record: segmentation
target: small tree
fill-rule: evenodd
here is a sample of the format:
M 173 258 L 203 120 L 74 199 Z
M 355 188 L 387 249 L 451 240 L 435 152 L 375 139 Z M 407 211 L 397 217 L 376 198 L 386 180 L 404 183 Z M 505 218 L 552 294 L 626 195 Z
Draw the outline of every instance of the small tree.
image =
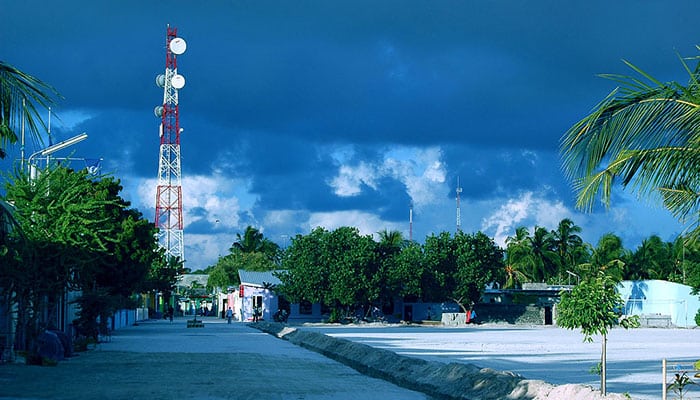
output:
M 638 317 L 621 318 L 624 307 L 624 303 L 620 295 L 616 290 L 617 281 L 601 271 L 594 277 L 586 280 L 574 287 L 571 292 L 563 291 L 560 302 L 557 308 L 558 312 L 558 325 L 568 329 L 575 329 L 580 328 L 583 334 L 585 342 L 593 342 L 592 335 L 602 335 L 601 370 L 601 394 L 606 395 L 606 350 L 607 334 L 610 329 L 617 324 L 626 329 L 639 326 Z

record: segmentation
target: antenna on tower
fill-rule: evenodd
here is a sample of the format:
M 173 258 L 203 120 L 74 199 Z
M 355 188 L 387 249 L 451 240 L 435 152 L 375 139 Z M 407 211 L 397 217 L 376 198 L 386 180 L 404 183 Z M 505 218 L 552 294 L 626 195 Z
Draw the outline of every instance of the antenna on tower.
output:
M 459 175 L 457 180 L 456 197 L 456 232 L 460 232 L 461 230 L 461 218 L 460 199 L 460 195 L 462 191 L 462 189 L 460 186 L 459 179 Z
M 154 111 L 157 117 L 161 118 L 161 123 L 159 128 L 160 148 L 158 178 L 156 200 L 155 225 L 158 229 L 158 236 L 159 244 L 165 251 L 166 256 L 178 257 L 180 262 L 184 263 L 184 249 L 180 146 L 180 136 L 183 130 L 179 124 L 178 90 L 183 88 L 185 84 L 185 78 L 177 72 L 177 56 L 183 54 L 186 49 L 186 42 L 181 38 L 177 37 L 177 28 L 172 28 L 168 24 L 166 38 L 166 58 L 165 73 L 156 77 L 156 85 L 163 88 L 163 104 L 156 107 Z

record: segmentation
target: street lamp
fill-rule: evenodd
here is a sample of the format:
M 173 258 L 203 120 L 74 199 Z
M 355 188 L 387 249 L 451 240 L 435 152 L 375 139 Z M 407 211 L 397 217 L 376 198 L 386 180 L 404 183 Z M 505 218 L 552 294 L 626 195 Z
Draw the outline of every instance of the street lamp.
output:
M 568 270 L 566 270 L 566 272 L 569 276 L 573 276 L 576 277 L 577 281 L 577 285 L 578 285 L 580 280 L 580 276 L 577 274 Z M 570 281 L 569 279 L 569 283 L 570 285 Z
M 28 160 L 28 164 L 30 168 L 30 174 L 33 180 L 36 176 L 36 172 L 35 167 L 32 162 L 32 159 L 36 156 L 40 155 L 43 156 L 47 156 L 84 140 L 89 136 L 84 132 L 76 136 L 70 138 L 64 141 L 60 142 L 38 151 L 29 156 Z

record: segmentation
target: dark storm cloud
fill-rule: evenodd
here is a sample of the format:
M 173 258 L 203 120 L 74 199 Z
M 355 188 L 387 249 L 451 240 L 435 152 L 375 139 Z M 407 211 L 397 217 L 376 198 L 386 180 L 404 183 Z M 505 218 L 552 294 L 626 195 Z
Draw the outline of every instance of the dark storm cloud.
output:
M 258 225 L 269 210 L 294 210 L 300 222 L 314 212 L 356 210 L 376 215 L 388 221 L 405 219 L 408 200 L 406 183 L 393 175 L 379 174 L 373 187 L 360 183 L 361 192 L 349 197 L 338 196 L 330 185 L 342 164 L 353 168 L 364 163 L 379 168 L 388 149 L 441 149 L 448 189 L 435 197 L 452 196 L 459 175 L 465 200 L 510 199 L 522 192 L 546 189 L 546 195 L 572 204 L 570 186 L 562 177 L 557 153 L 561 135 L 616 86 L 595 74 L 632 72 L 620 61 L 625 58 L 662 80 L 687 80 L 675 53 L 693 57 L 700 35 L 698 1 L 654 2 L 596 0 L 576 3 L 549 0 L 447 1 L 247 1 L 89 2 L 70 0 L 60 2 L 0 0 L 0 11 L 7 16 L 0 25 L 0 58 L 54 85 L 66 99 L 54 110 L 59 115 L 82 110 L 84 116 L 53 132 L 58 140 L 86 130 L 91 138 L 74 149 L 90 157 L 103 157 L 106 171 L 132 181 L 131 189 L 156 176 L 158 164 L 158 120 L 151 110 L 164 99 L 154 80 L 165 68 L 165 27 L 169 22 L 188 43 L 187 52 L 177 59 L 178 69 L 188 82 L 180 92 L 183 176 L 214 176 L 246 183 L 244 206 L 236 211 L 241 225 Z M 428 231 L 453 224 L 452 215 L 418 223 Z M 305 232 L 307 228 L 284 221 L 269 234 Z M 202 220 L 190 228 L 197 232 L 206 232 L 208 221 Z M 340 161 L 332 152 L 349 147 L 352 151 Z
M 570 183 L 565 180 L 559 168 L 560 160 L 558 153 L 554 151 L 536 151 L 524 149 L 502 148 L 486 153 L 477 148 L 462 146 L 452 146 L 445 150 L 445 159 L 451 172 L 448 181 L 451 188 L 455 189 L 458 176 L 463 190 L 461 196 L 465 199 L 482 200 L 497 197 L 513 197 L 521 187 L 531 190 L 540 190 L 544 188 L 558 198 L 572 199 L 572 192 Z M 454 197 L 454 189 L 449 196 Z

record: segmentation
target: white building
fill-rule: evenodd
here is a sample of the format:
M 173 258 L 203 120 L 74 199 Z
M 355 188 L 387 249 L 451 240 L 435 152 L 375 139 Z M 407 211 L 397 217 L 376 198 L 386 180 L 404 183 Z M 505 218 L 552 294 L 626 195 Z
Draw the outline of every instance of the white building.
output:
M 646 280 L 642 281 L 622 281 L 618 287 L 619 292 L 625 302 L 625 315 L 639 315 L 643 325 L 659 326 L 696 327 L 695 317 L 700 307 L 700 300 L 697 295 L 691 294 L 692 288 L 686 285 L 660 280 Z

